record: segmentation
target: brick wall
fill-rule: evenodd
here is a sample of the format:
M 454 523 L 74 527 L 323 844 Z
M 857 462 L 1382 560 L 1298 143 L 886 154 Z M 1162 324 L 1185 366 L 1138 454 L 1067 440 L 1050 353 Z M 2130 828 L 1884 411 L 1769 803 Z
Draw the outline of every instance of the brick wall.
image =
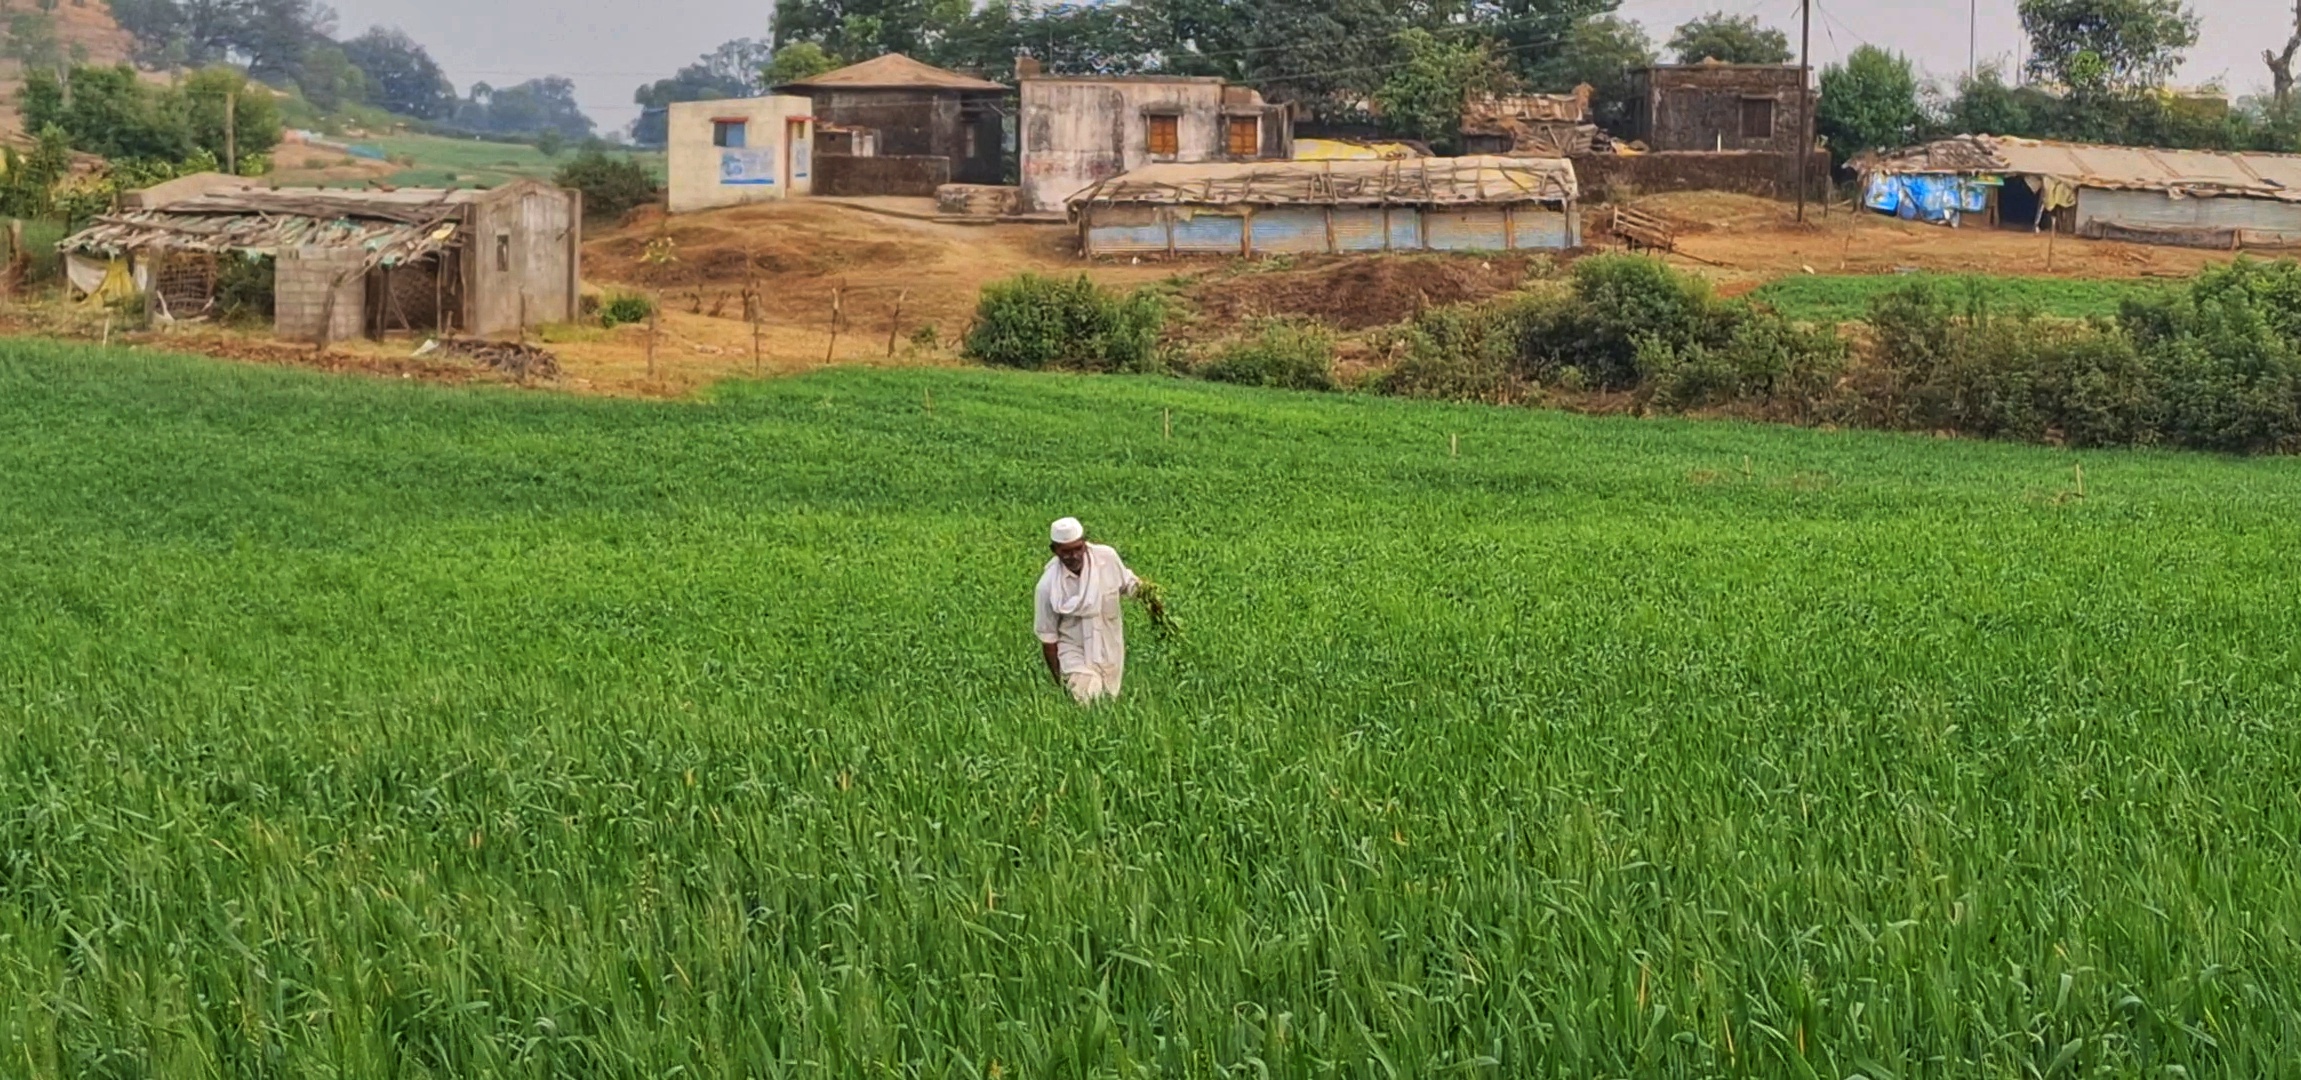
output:
M 934 198 L 938 188 L 950 182 L 950 160 L 942 157 L 918 156 L 878 156 L 820 155 L 816 157 L 812 193 L 819 196 L 905 196 Z
M 282 250 L 277 259 L 275 282 L 275 332 L 282 338 L 304 341 L 340 341 L 359 337 L 364 331 L 365 274 L 356 272 L 365 255 L 357 249 L 307 247 Z M 340 276 L 344 284 L 335 288 L 335 302 L 331 313 L 328 307 L 330 288 Z M 323 337 L 323 319 L 329 320 Z
M 1714 190 L 1785 199 L 1795 198 L 1795 162 L 1791 154 L 1731 151 L 1724 153 L 1683 152 L 1633 155 L 1596 154 L 1572 157 L 1584 203 L 1622 201 L 1642 195 L 1681 190 Z M 1808 165 L 1809 197 L 1821 197 L 1831 170 L 1827 151 L 1816 151 Z

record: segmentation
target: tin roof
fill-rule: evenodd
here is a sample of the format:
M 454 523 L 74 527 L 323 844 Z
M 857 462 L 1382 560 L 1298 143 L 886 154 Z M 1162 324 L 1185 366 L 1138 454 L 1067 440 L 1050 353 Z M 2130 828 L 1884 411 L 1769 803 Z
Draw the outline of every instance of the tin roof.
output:
M 1565 158 L 1473 157 L 1394 160 L 1269 161 L 1238 163 L 1172 163 L 1147 166 L 1104 180 L 1070 198 L 1070 205 L 1119 202 L 1180 205 L 1429 205 L 1565 201 L 1579 194 L 1575 173 Z
M 923 89 L 965 91 L 1002 91 L 1008 89 L 1004 85 L 929 65 L 898 53 L 891 53 L 816 76 L 785 84 L 777 89 Z
M 2081 187 L 2153 191 L 2192 196 L 2232 195 L 2301 202 L 2301 156 L 2264 153 L 2176 150 L 2070 143 L 1970 134 L 1889 153 L 1864 156 L 1854 163 L 1861 171 L 1894 174 L 1941 173 L 2011 174 L 2050 177 Z

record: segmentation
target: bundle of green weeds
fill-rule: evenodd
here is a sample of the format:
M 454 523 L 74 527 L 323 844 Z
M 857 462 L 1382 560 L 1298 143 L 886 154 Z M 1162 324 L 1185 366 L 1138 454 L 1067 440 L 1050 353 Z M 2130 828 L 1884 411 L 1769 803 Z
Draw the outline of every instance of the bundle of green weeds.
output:
M 1178 620 L 1169 611 L 1166 602 L 1166 595 L 1162 587 L 1151 579 L 1138 577 L 1138 583 L 1134 595 L 1143 605 L 1149 617 L 1152 627 L 1162 638 L 1180 635 L 1182 629 Z

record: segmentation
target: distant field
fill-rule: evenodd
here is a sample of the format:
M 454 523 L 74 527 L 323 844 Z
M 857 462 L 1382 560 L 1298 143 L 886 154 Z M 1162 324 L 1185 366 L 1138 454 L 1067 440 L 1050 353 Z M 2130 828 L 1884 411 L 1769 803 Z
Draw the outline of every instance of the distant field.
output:
M 2301 541 L 2301 460 L 2125 453 L 1242 390 L 1198 382 L 937 370 L 824 372 L 671 404 L 414 385 L 11 340 L 0 346 L 0 984 L 0 1076 L 1559 1078 L 2301 1077 L 2301 645 L 2291 554 Z M 1049 519 L 1070 512 L 1167 586 L 1188 632 L 1161 638 L 1135 620 L 1123 701 L 1082 713 L 1046 677 L 1027 617 Z
M 360 144 L 378 147 L 391 156 L 411 155 L 418 164 L 390 176 L 390 183 L 406 186 L 496 186 L 523 178 L 549 179 L 576 151 L 571 148 L 548 158 L 534 146 L 416 134 L 359 139 Z M 641 153 L 633 155 L 648 163 L 657 174 L 662 173 L 661 154 Z
M 1839 322 L 1862 319 L 1873 296 L 1917 282 L 1933 282 L 1961 299 L 1978 291 L 1996 311 L 2025 311 L 2068 319 L 2114 314 L 2123 300 L 2163 286 L 2158 282 L 1977 275 L 1913 274 L 1909 275 L 1807 275 L 1782 278 L 1757 289 L 1750 298 L 1770 304 L 1789 317 L 1816 321 Z

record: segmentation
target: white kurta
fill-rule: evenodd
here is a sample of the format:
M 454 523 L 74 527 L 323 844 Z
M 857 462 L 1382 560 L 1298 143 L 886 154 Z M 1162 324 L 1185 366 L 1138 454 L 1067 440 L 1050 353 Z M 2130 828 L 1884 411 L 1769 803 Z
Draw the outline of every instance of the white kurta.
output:
M 1084 700 L 1118 694 L 1125 656 L 1120 597 L 1134 593 L 1139 580 L 1128 570 L 1112 547 L 1089 543 L 1082 572 L 1074 574 L 1057 558 L 1051 558 L 1036 587 L 1034 629 L 1040 641 L 1056 645 L 1058 665 L 1074 695 Z

